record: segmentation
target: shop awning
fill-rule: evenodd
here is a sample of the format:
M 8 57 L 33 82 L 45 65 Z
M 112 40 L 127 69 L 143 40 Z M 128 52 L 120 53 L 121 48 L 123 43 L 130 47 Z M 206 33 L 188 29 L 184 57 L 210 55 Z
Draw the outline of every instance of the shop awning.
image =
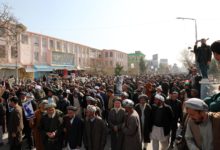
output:
M 74 66 L 72 65 L 52 65 L 54 66 L 50 66 L 54 69 L 52 70 L 62 70 L 66 69 L 70 71 L 70 70 L 74 70 Z
M 17 66 L 18 70 L 20 68 L 22 68 L 22 66 L 18 64 L 19 65 L 13 64 L 0 64 L 0 69 L 16 69 Z
M 46 71 L 61 70 L 67 69 L 68 70 L 74 70 L 74 66 L 72 65 L 55 65 L 51 66 L 47 65 L 34 65 L 34 69 L 35 73 L 37 71 L 45 71 L 46 73 Z
M 44 72 L 49 71 L 53 71 L 53 68 L 51 66 L 45 65 L 34 65 L 34 72 L 41 71 L 43 72 L 46 71 Z

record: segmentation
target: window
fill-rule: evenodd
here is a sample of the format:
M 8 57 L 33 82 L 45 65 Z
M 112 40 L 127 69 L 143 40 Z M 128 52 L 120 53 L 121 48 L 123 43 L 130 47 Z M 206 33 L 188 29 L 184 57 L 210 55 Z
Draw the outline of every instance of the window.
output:
M 21 35 L 21 40 L 22 44 L 28 44 L 28 35 L 24 34 Z
M 56 43 L 56 49 L 59 51 L 63 50 L 61 48 L 61 43 L 62 42 L 58 41 Z
M 17 58 L 18 54 L 17 56 L 17 50 L 16 46 L 11 46 L 11 58 Z
M 113 62 L 111 60 L 110 63 L 111 67 L 113 64 Z
M 0 29 L 0 37 L 3 37 L 5 33 L 5 29 L 1 28 Z
M 110 52 L 110 57 L 113 57 L 113 52 Z
M 6 49 L 4 45 L 0 45 L 0 58 L 5 58 L 6 56 Z
M 34 46 L 39 47 L 39 37 L 37 36 L 33 36 L 33 38 Z
M 74 45 L 70 43 L 69 44 L 69 51 L 70 53 L 74 53 Z
M 105 57 L 108 57 L 108 52 L 105 52 Z
M 42 46 L 43 48 L 47 48 L 47 39 L 46 38 L 42 38 Z
M 34 54 L 34 59 L 37 63 L 39 59 L 39 52 L 35 51 Z
M 50 49 L 54 49 L 55 48 L 54 41 L 55 40 L 50 39 Z
M 68 49 L 66 41 L 63 45 L 64 52 L 68 52 Z

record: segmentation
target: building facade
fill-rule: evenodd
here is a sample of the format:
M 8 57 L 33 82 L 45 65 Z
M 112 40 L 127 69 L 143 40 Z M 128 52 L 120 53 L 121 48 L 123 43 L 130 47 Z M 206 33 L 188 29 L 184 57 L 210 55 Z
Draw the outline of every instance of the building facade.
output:
M 127 72 L 128 68 L 128 57 L 127 53 L 122 52 L 117 50 L 109 50 L 103 49 L 101 53 L 100 60 L 101 58 L 102 63 L 101 67 L 104 72 L 108 74 L 114 74 L 114 69 L 115 69 L 117 64 L 120 64 L 118 65 L 123 66 L 123 71 L 126 72 Z
M 139 68 L 140 61 L 142 58 L 145 59 L 145 55 L 140 51 L 135 51 L 135 53 L 132 53 L 128 54 L 128 68 L 130 73 L 133 74 L 140 74 L 140 66 Z
M 116 50 L 101 50 L 80 44 L 48 36 L 27 31 L 20 34 L 16 36 L 16 42 L 12 43 L 0 36 L 0 78 L 7 78 L 10 76 L 17 76 L 21 79 L 37 79 L 45 75 L 55 72 L 66 75 L 74 70 L 85 70 L 97 72 L 98 71 L 103 72 L 107 71 L 112 74 L 114 69 L 117 63 L 123 66 L 125 71 L 127 70 L 127 66 L 128 62 L 127 54 Z

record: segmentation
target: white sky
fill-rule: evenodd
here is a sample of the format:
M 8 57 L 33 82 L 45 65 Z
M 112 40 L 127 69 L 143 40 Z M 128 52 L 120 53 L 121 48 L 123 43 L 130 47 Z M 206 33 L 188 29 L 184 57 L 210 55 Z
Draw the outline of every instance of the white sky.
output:
M 138 50 L 142 51 L 150 59 L 154 53 L 158 53 L 160 58 L 168 58 L 170 63 L 178 63 L 181 51 L 189 46 L 193 47 L 195 40 L 195 34 L 194 21 L 188 20 L 178 20 L 175 18 L 180 17 L 194 18 L 197 20 L 198 32 L 198 39 L 203 38 L 209 38 L 208 44 L 211 44 L 214 40 L 219 40 L 220 30 L 220 15 L 219 11 L 220 1 L 216 0 L 132 0 L 50 0 L 2 0 L 0 1 L 5 2 L 12 6 L 12 11 L 19 19 L 23 23 L 27 26 L 29 31 L 45 34 L 68 40 L 101 49 L 115 49 L 129 53 Z

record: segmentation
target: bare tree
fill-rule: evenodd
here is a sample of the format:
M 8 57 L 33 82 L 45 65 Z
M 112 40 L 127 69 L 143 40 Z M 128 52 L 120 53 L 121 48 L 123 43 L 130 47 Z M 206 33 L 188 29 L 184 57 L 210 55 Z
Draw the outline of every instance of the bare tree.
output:
M 182 62 L 182 63 L 185 68 L 188 68 L 194 65 L 192 64 L 195 64 L 194 59 L 194 53 L 193 53 L 189 50 L 186 49 L 182 50 L 180 58 L 180 62 Z
M 23 24 L 19 23 L 17 18 L 11 13 L 11 9 L 8 5 L 4 4 L 1 4 L 0 9 L 0 37 L 4 37 L 5 38 L 0 38 L 0 40 L 7 40 L 7 42 L 14 43 L 17 41 L 17 37 L 18 35 L 26 30 L 26 28 Z

